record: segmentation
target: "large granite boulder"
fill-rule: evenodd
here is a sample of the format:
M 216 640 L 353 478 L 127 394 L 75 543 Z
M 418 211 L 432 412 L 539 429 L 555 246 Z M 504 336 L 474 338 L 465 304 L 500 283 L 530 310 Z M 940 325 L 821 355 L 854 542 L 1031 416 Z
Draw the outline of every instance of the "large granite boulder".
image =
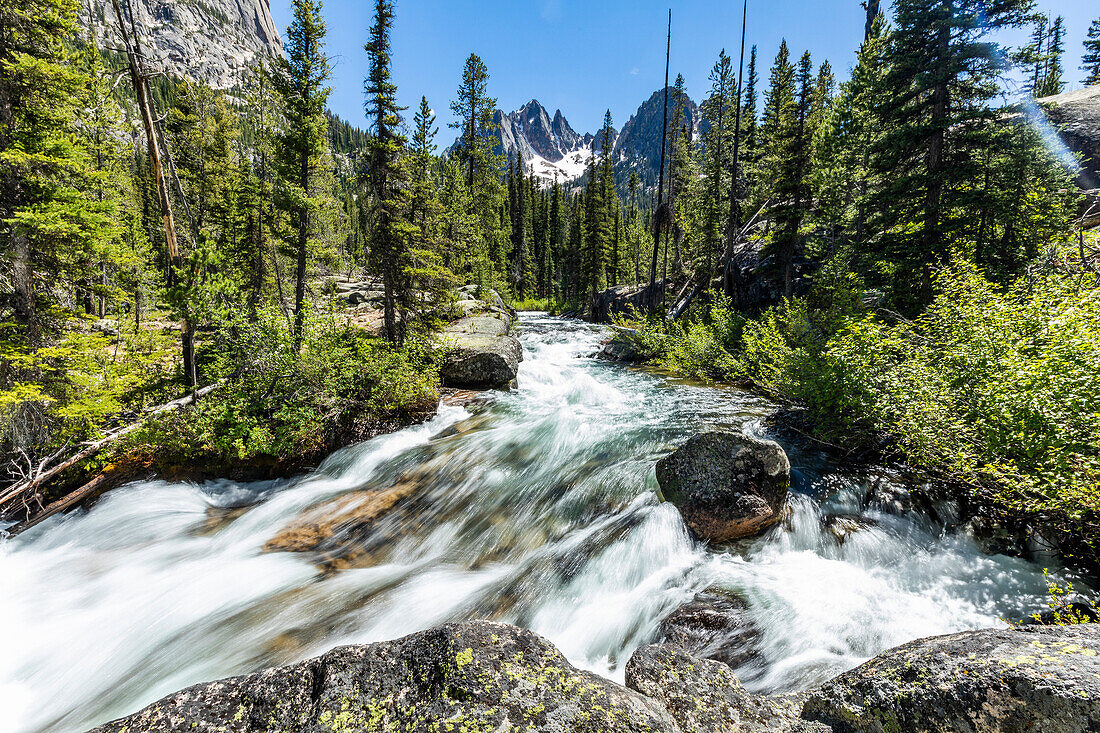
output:
M 809 696 L 803 710 L 803 717 L 829 724 L 836 733 L 1077 733 L 1100 730 L 1100 625 L 1085 624 L 1076 626 L 1050 627 L 1037 626 L 967 632 L 920 640 L 893 649 L 823 685 Z
M 730 541 L 754 535 L 778 522 L 782 517 L 790 483 L 790 463 L 783 449 L 776 442 L 758 440 L 744 435 L 722 432 L 710 432 L 694 436 L 672 454 L 658 462 L 656 472 L 663 498 L 676 505 L 690 530 L 701 539 L 718 542 Z
M 699 659 L 674 646 L 666 645 L 651 645 L 637 650 L 629 660 L 625 670 L 627 687 L 660 702 L 673 717 L 684 733 L 828 733 L 828 727 L 803 720 L 798 716 L 805 695 L 787 695 L 773 696 L 755 695 L 746 691 L 729 667 L 717 661 Z
M 1081 155 L 1080 186 L 1085 189 L 1095 189 L 1100 186 L 1100 84 L 1050 97 L 1043 98 L 1037 101 L 1047 112 L 1049 118 L 1070 150 Z
M 169 696 L 132 715 L 96 728 L 95 733 L 272 733 L 281 732 L 388 733 L 528 731 L 606 733 L 682 733 L 669 714 L 657 702 L 590 673 L 575 669 L 550 643 L 533 633 L 503 624 L 481 621 L 450 624 L 390 642 L 337 648 L 323 656 L 297 664 L 195 686 Z
M 444 331 L 441 345 L 448 350 L 440 373 L 443 384 L 448 387 L 464 389 L 489 389 L 509 387 L 518 375 L 519 364 L 522 360 L 522 346 L 514 336 L 510 335 L 515 313 L 509 309 L 495 292 L 490 291 L 483 300 L 475 300 L 471 289 L 460 291 L 461 298 L 455 306 L 464 316 L 447 327 Z

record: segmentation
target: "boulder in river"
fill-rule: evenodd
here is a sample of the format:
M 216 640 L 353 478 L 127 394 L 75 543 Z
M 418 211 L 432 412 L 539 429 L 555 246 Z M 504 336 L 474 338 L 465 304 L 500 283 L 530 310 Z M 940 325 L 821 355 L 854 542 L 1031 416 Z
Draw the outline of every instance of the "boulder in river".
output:
M 663 497 L 677 506 L 690 530 L 701 539 L 718 542 L 730 541 L 754 535 L 781 520 L 790 484 L 790 463 L 784 451 L 777 443 L 726 432 L 710 432 L 694 436 L 673 453 L 657 463 L 656 473 Z
M 736 596 L 719 591 L 707 591 L 696 594 L 692 600 L 676 609 L 660 623 L 659 636 L 662 643 L 677 647 L 697 657 L 721 662 L 735 669 L 749 662 L 755 655 L 755 642 L 759 634 L 749 617 L 747 604 Z
M 831 725 L 836 733 L 1041 733 L 1082 733 L 1100 731 L 1100 624 L 1085 624 L 1073 626 L 1049 627 L 1036 626 L 976 631 L 919 640 L 897 647 L 830 681 L 812 693 L 805 703 L 802 716 Z
M 575 669 L 550 643 L 530 631 L 498 623 L 479 621 L 449 624 L 389 642 L 337 648 L 320 657 L 284 667 L 195 686 L 169 696 L 132 715 L 97 728 L 94 733 L 212 733 L 219 731 L 250 733 L 285 731 L 332 731 L 341 733 L 451 731 L 530 731 L 624 733 L 683 733 L 666 710 L 656 701 L 590 673 Z
M 488 389 L 509 387 L 516 378 L 522 357 L 522 347 L 517 339 L 510 334 L 513 321 L 513 314 L 495 292 L 490 292 L 488 301 L 464 300 L 462 310 L 467 315 L 451 324 L 444 330 L 443 345 L 449 349 L 440 373 L 443 383 L 446 387 L 472 389 Z
M 448 387 L 489 389 L 509 387 L 516 378 L 522 357 L 522 347 L 516 338 L 504 335 L 498 336 L 460 333 L 455 335 L 447 332 L 449 350 L 441 371 L 442 383 Z
M 346 534 L 361 534 L 381 518 L 399 506 L 401 501 L 419 491 L 420 487 L 413 481 L 404 481 L 388 489 L 355 491 L 344 495 L 307 510 L 280 531 L 264 545 L 264 552 L 306 552 L 320 549 L 334 539 Z

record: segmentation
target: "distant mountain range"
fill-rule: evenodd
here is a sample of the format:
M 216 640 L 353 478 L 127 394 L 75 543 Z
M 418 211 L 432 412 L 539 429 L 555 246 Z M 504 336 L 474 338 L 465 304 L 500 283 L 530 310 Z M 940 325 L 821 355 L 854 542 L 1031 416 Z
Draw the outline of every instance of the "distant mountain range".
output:
M 270 14 L 269 0 L 131 0 L 135 18 L 154 69 L 223 89 L 234 87 L 242 81 L 243 73 L 260 59 L 283 56 L 282 40 Z M 584 176 L 590 159 L 600 153 L 601 130 L 579 134 L 559 109 L 551 116 L 542 104 L 534 99 L 509 114 L 497 109 L 494 118 L 499 128 L 497 152 L 513 160 L 520 156 L 529 171 L 546 183 L 575 183 Z M 612 137 L 616 181 L 624 193 L 631 170 L 637 172 L 644 188 L 656 187 L 659 166 L 663 109 L 662 89 L 652 94 Z M 84 21 L 107 48 L 120 48 L 111 0 L 91 0 L 83 5 Z M 701 124 L 698 106 L 684 94 L 682 123 L 697 137 Z M 670 130 L 678 123 L 671 118 L 678 104 L 675 90 L 670 88 L 669 102 Z
M 499 128 L 496 152 L 514 161 L 518 157 L 522 159 L 528 171 L 546 183 L 571 183 L 582 177 L 592 156 L 600 154 L 602 130 L 582 135 L 575 131 L 561 111 L 557 110 L 552 117 L 542 104 L 533 99 L 510 114 L 497 109 L 494 119 Z M 643 187 L 655 187 L 659 168 L 663 106 L 662 90 L 658 90 L 636 110 L 619 132 L 612 130 L 613 154 L 617 182 L 624 188 L 631 170 L 637 171 Z M 697 137 L 701 122 L 698 106 L 685 95 L 682 100 L 684 112 L 680 124 L 686 125 Z M 669 88 L 669 129 L 677 123 L 672 119 L 677 106 L 676 91 Z

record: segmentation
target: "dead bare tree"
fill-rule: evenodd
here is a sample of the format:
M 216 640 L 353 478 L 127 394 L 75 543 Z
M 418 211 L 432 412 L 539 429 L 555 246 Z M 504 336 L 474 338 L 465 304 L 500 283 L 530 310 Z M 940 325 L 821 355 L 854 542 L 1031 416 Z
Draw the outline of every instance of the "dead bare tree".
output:
M 144 56 L 130 0 L 126 0 L 126 14 L 118 0 L 111 0 L 129 64 L 130 77 L 146 134 L 148 153 L 151 163 L 162 213 L 169 267 L 167 275 L 167 283 L 170 290 L 178 284 L 177 278 L 182 265 L 169 189 L 169 182 L 164 170 L 154 103 L 150 91 L 149 81 L 150 75 L 145 67 Z M 197 388 L 197 377 L 195 363 L 193 327 L 185 311 L 180 320 L 183 370 L 187 383 L 193 392 Z

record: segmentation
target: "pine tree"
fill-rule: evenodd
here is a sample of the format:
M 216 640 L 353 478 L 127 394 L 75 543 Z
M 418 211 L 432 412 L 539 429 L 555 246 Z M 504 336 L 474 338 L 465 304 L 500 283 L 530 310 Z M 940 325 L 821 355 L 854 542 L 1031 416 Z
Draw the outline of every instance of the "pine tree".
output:
M 421 241 L 426 242 L 432 241 L 438 237 L 437 231 L 441 214 L 438 192 L 438 184 L 433 173 L 433 169 L 437 147 L 435 141 L 438 129 L 435 125 L 436 117 L 426 98 L 422 96 L 420 104 L 413 119 L 409 166 L 410 188 L 410 201 L 409 220 L 419 228 Z
M 746 77 L 746 82 L 743 95 L 740 131 L 741 141 L 740 166 L 742 170 L 740 174 L 751 188 L 759 157 L 758 120 L 758 111 L 757 104 L 759 76 L 757 69 L 757 48 L 754 44 L 751 50 L 750 60 Z
M 1085 50 L 1082 60 L 1081 70 L 1087 72 L 1083 82 L 1086 86 L 1100 84 L 1100 17 L 1091 23 L 1086 39 L 1083 43 Z
M 1035 97 L 1040 98 L 1060 94 L 1064 88 L 1062 57 L 1065 50 L 1064 38 L 1065 34 L 1064 17 L 1058 16 L 1051 26 L 1046 46 L 1046 52 L 1043 59 L 1043 69 L 1040 83 L 1035 91 Z
M 870 156 L 883 134 L 883 125 L 875 113 L 881 101 L 890 92 L 885 86 L 886 68 L 885 55 L 889 42 L 884 16 L 878 15 L 871 32 L 861 47 L 850 80 L 843 84 L 839 96 L 824 112 L 814 149 L 815 162 L 812 175 L 817 196 L 820 221 L 830 236 L 849 242 L 861 243 L 866 235 L 868 194 L 875 184 L 869 169 Z
M 970 182 L 977 178 L 981 149 L 989 144 L 989 123 L 996 115 L 989 102 L 999 90 L 997 81 L 1004 65 L 987 38 L 1002 28 L 1020 26 L 1031 10 L 1031 0 L 1007 0 L 991 5 L 981 0 L 898 0 L 886 87 L 891 92 L 878 109 L 887 135 L 873 156 L 872 168 L 890 183 L 874 199 L 877 257 L 892 282 L 894 301 L 904 310 L 914 311 L 932 297 L 932 268 L 947 259 L 956 230 L 968 226 L 966 218 L 952 215 L 971 194 Z
M 44 295 L 36 290 L 36 271 L 68 242 L 70 229 L 88 233 L 90 211 L 79 182 L 87 167 L 85 152 L 73 130 L 80 87 L 83 81 L 71 63 L 64 42 L 76 33 L 77 0 L 22 0 L 0 6 L 0 161 L 0 251 L 11 266 L 14 317 L 22 343 L 32 350 L 43 344 L 43 324 L 38 300 Z
M 487 89 L 489 75 L 484 63 L 476 54 L 471 54 L 466 61 L 456 99 L 450 105 L 457 120 L 450 125 L 461 132 L 454 154 L 464 170 L 472 207 L 471 214 L 480 222 L 478 255 L 484 258 L 497 278 L 505 274 L 505 260 L 504 233 L 501 218 L 503 188 L 500 179 L 503 157 L 493 153 L 497 126 L 494 120 L 496 99 L 488 96 Z M 478 270 L 486 269 L 479 265 Z
M 705 139 L 703 172 L 707 179 L 706 194 L 703 204 L 704 208 L 701 246 L 708 273 L 719 257 L 728 206 L 728 183 L 729 157 L 732 153 L 735 118 L 736 96 L 736 81 L 731 61 L 723 49 L 711 72 L 711 90 L 701 109 L 703 118 L 708 124 Z
M 765 139 L 765 164 L 768 180 L 768 197 L 773 201 L 768 215 L 774 221 L 776 230 L 769 249 L 775 253 L 785 296 L 791 297 L 794 259 L 800 248 L 802 220 L 810 198 L 806 188 L 810 152 L 809 141 L 814 89 L 813 67 L 809 52 L 803 53 L 796 71 L 789 63 L 787 46 L 784 41 L 773 67 L 767 97 L 763 135 Z
M 395 344 L 404 340 L 407 315 L 411 305 L 412 285 L 406 271 L 410 264 L 410 242 L 418 233 L 418 228 L 408 220 L 409 195 L 408 188 L 408 174 L 404 159 L 406 141 L 400 130 L 401 110 L 396 101 L 396 85 L 391 81 L 390 35 L 393 19 L 392 0 L 376 0 L 374 23 L 370 30 L 370 39 L 365 46 L 369 61 L 369 72 L 363 88 L 366 96 L 365 110 L 371 125 L 367 182 L 372 229 L 371 242 L 372 261 L 382 277 L 384 326 L 387 338 Z
M 331 89 L 326 84 L 331 76 L 330 64 L 325 52 L 324 42 L 326 31 L 320 0 L 293 0 L 294 19 L 287 31 L 285 47 L 286 56 L 277 62 L 274 85 L 280 99 L 287 127 L 279 140 L 279 170 L 282 189 L 281 205 L 290 217 L 293 229 L 289 242 L 295 251 L 295 315 L 293 333 L 296 350 L 302 345 L 306 311 L 306 285 L 310 241 L 317 223 L 317 213 L 321 206 L 319 183 L 322 179 L 328 151 L 328 127 L 325 111 Z
M 1049 37 L 1049 18 L 1044 15 L 1036 15 L 1033 20 L 1035 24 L 1028 43 L 1014 56 L 1013 60 L 1028 71 L 1027 90 L 1032 97 L 1039 97 L 1044 77 L 1047 42 Z
M 548 257 L 550 261 L 550 268 L 548 272 L 549 279 L 556 283 L 556 289 L 564 294 L 563 276 L 564 277 L 563 265 L 565 258 L 565 250 L 567 239 L 565 210 L 566 203 L 561 185 L 555 180 L 551 194 L 548 227 Z

